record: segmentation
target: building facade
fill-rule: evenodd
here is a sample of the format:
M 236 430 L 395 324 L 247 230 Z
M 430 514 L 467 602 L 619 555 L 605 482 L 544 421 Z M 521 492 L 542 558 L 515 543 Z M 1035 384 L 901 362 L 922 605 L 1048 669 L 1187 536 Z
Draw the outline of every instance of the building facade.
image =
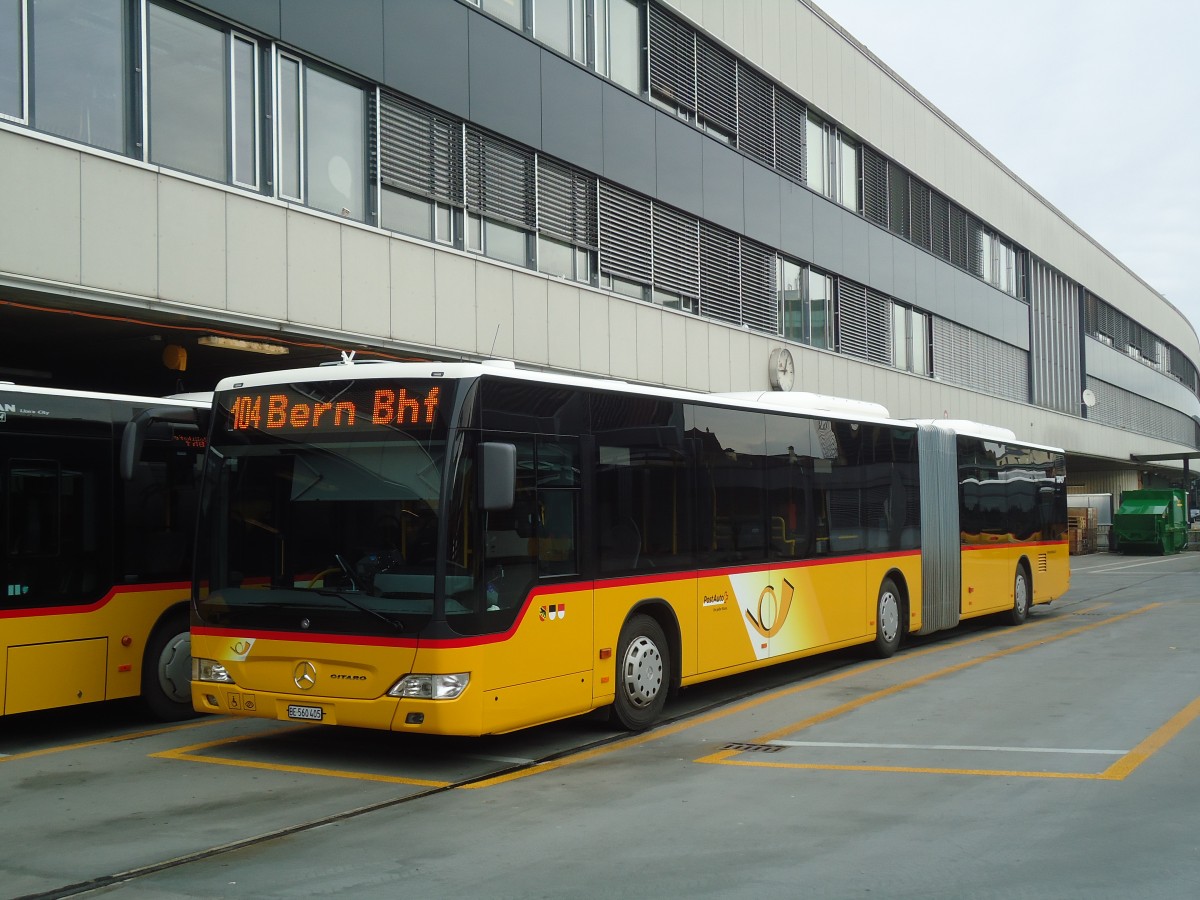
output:
M 1027 439 L 1068 448 L 1076 489 L 1117 492 L 1145 477 L 1132 456 L 1188 453 L 1198 448 L 1200 342 L 1186 317 L 1006 168 L 808 0 L 3 0 L 0 20 L 0 379 L 44 379 L 64 386 L 153 389 L 190 354 L 190 379 L 272 366 L 341 348 L 428 359 L 512 358 L 520 365 L 712 392 L 786 388 L 775 366 L 783 349 L 794 359 L 794 389 L 880 402 L 896 417 L 970 419 L 1008 427 Z M 256 358 L 213 347 L 212 336 L 291 352 Z

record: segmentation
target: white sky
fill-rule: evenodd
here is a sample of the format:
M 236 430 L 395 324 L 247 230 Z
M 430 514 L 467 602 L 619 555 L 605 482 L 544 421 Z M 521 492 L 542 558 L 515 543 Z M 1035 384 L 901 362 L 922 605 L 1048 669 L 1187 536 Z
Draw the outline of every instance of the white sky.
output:
M 1195 0 L 950 0 L 815 0 L 818 6 L 1055 207 L 1181 310 L 1200 333 L 1200 3 Z

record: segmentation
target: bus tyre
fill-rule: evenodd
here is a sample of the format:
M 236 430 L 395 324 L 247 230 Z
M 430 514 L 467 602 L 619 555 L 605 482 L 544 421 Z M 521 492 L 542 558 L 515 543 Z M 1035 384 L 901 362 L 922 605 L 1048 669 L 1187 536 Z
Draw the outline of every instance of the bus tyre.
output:
M 150 714 L 161 721 L 177 721 L 195 715 L 192 704 L 190 687 L 191 667 L 189 622 L 186 613 L 175 613 L 160 622 L 153 632 L 146 648 L 142 671 L 142 703 Z
M 621 630 L 618 644 L 615 698 L 611 716 L 613 723 L 631 731 L 643 731 L 659 717 L 664 707 L 669 687 L 670 671 L 669 650 L 664 632 L 656 620 L 644 613 L 630 618 Z
M 892 579 L 886 577 L 881 584 L 877 604 L 876 627 L 877 631 L 874 646 L 875 655 L 881 658 L 888 658 L 895 654 L 900 645 L 902 634 L 902 605 L 900 593 Z
M 1027 570 L 1023 564 L 1019 564 L 1017 568 L 1014 583 L 1014 596 L 1013 605 L 1008 614 L 1007 619 L 1008 624 L 1015 626 L 1021 624 L 1026 621 L 1029 612 L 1031 596 L 1029 576 Z

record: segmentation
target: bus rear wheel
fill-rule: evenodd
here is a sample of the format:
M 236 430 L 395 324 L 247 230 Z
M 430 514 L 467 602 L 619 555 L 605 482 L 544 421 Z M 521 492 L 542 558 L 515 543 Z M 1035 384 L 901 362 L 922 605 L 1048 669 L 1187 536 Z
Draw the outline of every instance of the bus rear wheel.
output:
M 1007 616 L 1008 624 L 1015 626 L 1021 624 L 1026 621 L 1029 612 L 1031 595 L 1028 571 L 1023 564 L 1019 563 L 1014 580 L 1014 596 L 1013 605 Z
M 152 633 L 146 648 L 142 672 L 142 703 L 150 714 L 161 721 L 177 721 L 196 715 L 192 706 L 190 685 L 191 669 L 189 621 L 186 613 L 175 613 L 159 623 Z
M 885 578 L 881 584 L 877 602 L 876 627 L 877 631 L 873 647 L 876 657 L 887 658 L 895 654 L 900 645 L 903 631 L 901 614 L 902 610 L 902 602 L 899 590 L 891 578 Z
M 668 694 L 671 669 L 668 644 L 664 633 L 658 622 L 649 615 L 639 614 L 630 618 L 622 628 L 618 644 L 615 698 L 611 715 L 612 722 L 630 731 L 641 731 L 651 725 L 661 714 Z

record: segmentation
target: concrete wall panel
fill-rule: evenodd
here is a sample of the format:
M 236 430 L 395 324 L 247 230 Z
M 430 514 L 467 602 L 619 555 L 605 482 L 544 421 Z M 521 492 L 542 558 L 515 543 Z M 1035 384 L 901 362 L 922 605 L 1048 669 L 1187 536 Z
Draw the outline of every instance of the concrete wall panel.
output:
M 158 179 L 153 171 L 86 154 L 80 154 L 80 272 L 82 284 L 136 295 L 155 296 L 158 289 Z
M 393 238 L 389 245 L 390 269 L 390 338 L 418 345 L 433 346 L 436 340 L 437 277 L 438 258 L 446 256 L 431 248 L 417 243 Z
M 0 215 L 0 272 L 11 272 L 75 284 L 80 282 L 80 152 L 0 130 L 0 193 L 7 209 L 21 211 L 20 215 Z
M 282 322 L 288 319 L 288 257 L 287 210 L 283 205 L 264 203 L 248 197 L 230 193 L 225 197 L 226 215 L 226 245 L 227 305 L 229 310 Z
M 225 191 L 164 175 L 160 175 L 158 181 L 158 218 L 159 298 L 219 309 L 226 307 L 226 232 Z M 337 243 L 335 234 L 333 256 L 337 256 Z M 338 293 L 335 289 L 333 302 L 337 303 Z
M 287 214 L 288 262 L 288 319 L 293 322 L 337 329 L 342 325 L 342 295 L 340 223 L 290 208 Z
M 341 273 L 342 327 L 349 331 L 382 337 L 391 333 L 390 311 L 390 240 L 387 236 L 358 228 L 343 226 L 341 230 Z

